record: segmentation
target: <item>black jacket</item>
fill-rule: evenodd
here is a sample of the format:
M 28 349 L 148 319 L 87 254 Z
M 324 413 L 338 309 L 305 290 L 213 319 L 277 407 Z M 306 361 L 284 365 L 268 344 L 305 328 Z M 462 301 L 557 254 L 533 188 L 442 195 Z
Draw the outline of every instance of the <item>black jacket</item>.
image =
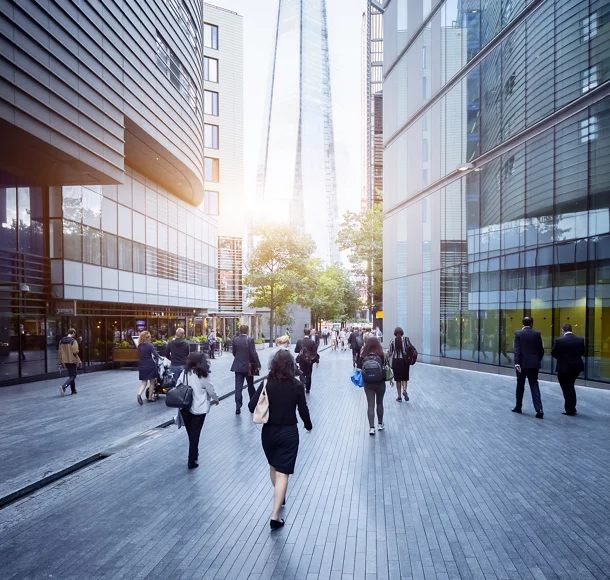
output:
M 179 366 L 185 366 L 187 358 L 190 352 L 190 345 L 184 338 L 175 338 L 168 343 L 166 350 L 166 357 L 171 361 L 172 365 Z
M 234 358 L 230 371 L 234 372 L 246 374 L 249 372 L 249 368 L 250 362 L 255 362 L 260 369 L 261 365 L 255 346 L 254 339 L 243 334 L 240 334 L 234 338 L 232 346 L 232 351 Z
M 514 364 L 519 365 L 523 369 L 540 369 L 542 359 L 544 355 L 544 348 L 540 332 L 528 327 L 524 327 L 523 329 L 515 332 L 514 339 Z
M 585 354 L 585 345 L 584 338 L 576 336 L 570 332 L 561 337 L 556 339 L 553 345 L 551 353 L 552 357 L 557 359 L 557 372 L 563 374 L 578 374 L 584 370 L 584 363 L 582 358 Z
M 311 431 L 312 427 L 310 415 L 305 396 L 305 389 L 303 384 L 296 379 L 288 380 L 269 379 L 266 383 L 269 406 L 269 419 L 266 425 L 286 426 L 297 425 L 296 412 L 297 408 L 306 429 Z M 257 390 L 256 395 L 249 401 L 249 411 L 254 412 L 264 385 L 262 383 Z
M 318 354 L 318 348 L 315 342 L 309 337 L 305 336 L 297 341 L 295 348 L 295 353 L 298 354 L 305 349 L 308 351 L 310 360 L 312 364 L 319 362 L 320 358 Z M 299 366 L 303 367 L 302 364 L 297 357 L 297 362 L 299 362 Z

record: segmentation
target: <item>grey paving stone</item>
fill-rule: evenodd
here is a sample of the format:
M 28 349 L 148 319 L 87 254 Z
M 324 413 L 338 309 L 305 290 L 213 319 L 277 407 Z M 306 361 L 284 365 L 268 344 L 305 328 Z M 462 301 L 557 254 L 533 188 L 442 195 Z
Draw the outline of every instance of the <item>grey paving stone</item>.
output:
M 315 430 L 310 436 L 301 431 L 301 446 L 296 472 L 289 485 L 285 528 L 272 534 L 268 527 L 272 493 L 258 431 L 247 413 L 235 417 L 231 400 L 223 401 L 206 420 L 202 435 L 199 470 L 186 471 L 187 434 L 172 427 L 1 510 L 0 511 L 0 578 L 175 579 L 390 579 L 597 579 L 610 579 L 610 392 L 578 388 L 579 416 L 563 418 L 561 393 L 557 385 L 542 383 L 545 420 L 536 420 L 526 404 L 524 416 L 510 413 L 515 390 L 513 379 L 418 364 L 412 371 L 409 403 L 396 404 L 392 391 L 386 397 L 386 430 L 369 437 L 363 392 L 350 384 L 350 356 L 329 352 L 315 373 L 310 405 Z M 163 415 L 161 406 L 134 406 L 134 374 L 119 372 L 84 376 L 77 398 L 55 397 L 56 382 L 23 387 L 24 392 L 0 390 L 0 404 L 6 402 L 9 420 L 0 426 L 0 450 L 15 479 L 27 471 L 27 456 L 42 465 L 65 460 L 90 446 L 113 443 L 112 404 L 129 434 L 136 428 L 146 429 Z M 26 421 L 18 411 L 19 395 L 34 412 Z M 226 389 L 231 387 L 232 375 L 226 374 Z

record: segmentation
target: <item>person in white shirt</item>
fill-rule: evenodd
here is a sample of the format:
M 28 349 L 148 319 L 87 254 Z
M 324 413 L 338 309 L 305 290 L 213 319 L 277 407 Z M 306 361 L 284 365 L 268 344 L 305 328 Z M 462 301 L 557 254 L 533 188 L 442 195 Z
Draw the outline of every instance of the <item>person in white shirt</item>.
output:
M 339 342 L 341 346 L 341 350 L 344 351 L 347 349 L 347 334 L 345 330 L 343 329 L 342 328 L 339 334 Z
M 184 370 L 178 379 L 178 383 L 186 384 L 192 388 L 193 398 L 191 406 L 187 409 L 181 409 L 180 414 L 185 425 L 189 440 L 188 470 L 198 467 L 198 448 L 200 435 L 206 416 L 212 404 L 219 405 L 219 399 L 213 386 L 209 379 L 209 363 L 205 353 L 195 352 L 188 356 Z

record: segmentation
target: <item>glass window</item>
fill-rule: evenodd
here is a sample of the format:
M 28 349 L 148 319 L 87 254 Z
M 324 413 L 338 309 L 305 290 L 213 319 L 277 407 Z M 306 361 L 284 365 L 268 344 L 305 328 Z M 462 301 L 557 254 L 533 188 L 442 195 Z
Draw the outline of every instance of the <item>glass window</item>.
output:
M 591 116 L 586 119 L 581 121 L 580 126 L 580 134 L 581 142 L 585 143 L 589 141 L 596 140 L 598 135 L 598 124 L 596 116 Z
M 157 277 L 162 278 L 168 278 L 168 253 L 159 249 L 157 256 Z
M 157 196 L 157 192 L 147 187 L 146 190 L 146 215 L 155 219 L 157 219 L 157 211 L 158 207 Z
M 168 229 L 166 225 L 158 222 L 158 229 L 157 233 L 158 241 L 158 248 L 161 250 L 168 251 Z
M 83 261 L 86 263 L 96 265 L 101 265 L 101 232 L 88 226 L 82 226 L 83 252 Z
M 83 224 L 99 229 L 101 228 L 102 197 L 100 193 L 95 192 L 83 186 L 82 192 Z
M 593 66 L 588 69 L 582 72 L 582 90 L 583 94 L 588 92 L 594 88 L 598 86 L 597 71 L 597 66 Z
M 219 159 L 209 157 L 205 157 L 205 162 L 204 171 L 205 181 L 210 182 L 217 183 L 219 180 Z
M 209 215 L 219 215 L 219 192 L 215 191 L 206 190 L 204 196 L 204 212 Z
M 219 94 L 213 91 L 205 90 L 204 93 L 204 112 L 206 115 L 219 116 Z
M 82 261 L 82 226 L 76 222 L 64 220 L 63 225 L 63 247 L 64 259 L 78 261 Z
M 132 238 L 132 210 L 123 206 L 119 205 L 118 208 L 118 229 L 117 233 L 121 236 L 127 238 Z M 134 216 L 135 218 L 135 211 Z
M 50 258 L 63 258 L 62 233 L 62 220 L 58 219 L 51 219 L 49 222 L 49 232 L 50 254 Z M 1 190 L 0 188 L 0 198 L 1 196 Z
M 208 23 L 204 23 L 204 46 L 207 48 L 218 49 L 218 26 Z
M 157 224 L 156 220 L 146 217 L 146 245 L 156 248 L 158 244 L 157 239 Z
M 157 276 L 157 249 L 146 246 L 146 275 Z
M 131 238 L 135 241 L 145 244 L 146 242 L 146 220 L 145 216 L 139 213 L 134 211 L 133 214 L 133 235 L 121 234 L 125 236 L 123 237 Z M 119 233 L 121 233 L 120 230 L 119 228 Z
M 133 264 L 132 259 L 133 253 L 132 242 L 123 238 L 119 238 L 118 248 L 118 252 L 119 256 L 118 265 L 119 269 L 130 272 L 133 271 Z
M 588 42 L 593 38 L 597 36 L 598 28 L 598 21 L 597 12 L 593 12 L 593 13 L 586 17 L 582 19 L 581 24 L 581 40 L 583 43 Z
M 16 249 L 17 245 L 17 189 L 14 187 L 0 187 L 0 242 L 5 249 Z
M 217 125 L 207 124 L 207 122 L 204 126 L 204 146 L 208 148 L 215 149 L 219 149 L 219 128 Z
M 102 200 L 102 230 L 116 235 L 118 231 L 117 203 L 105 197 Z
M 63 186 L 63 218 L 69 220 L 81 223 L 82 219 L 82 186 Z
M 117 250 L 117 236 L 104 232 L 102 240 L 102 265 L 106 267 L 115 269 L 118 267 Z
M 135 242 L 133 244 L 133 272 L 140 274 L 146 274 L 146 246 Z
M 170 253 L 177 254 L 178 252 L 178 235 L 177 230 L 173 228 L 168 228 L 168 250 Z
M 211 82 L 218 83 L 219 70 L 218 59 L 213 58 L 204 56 L 204 80 Z

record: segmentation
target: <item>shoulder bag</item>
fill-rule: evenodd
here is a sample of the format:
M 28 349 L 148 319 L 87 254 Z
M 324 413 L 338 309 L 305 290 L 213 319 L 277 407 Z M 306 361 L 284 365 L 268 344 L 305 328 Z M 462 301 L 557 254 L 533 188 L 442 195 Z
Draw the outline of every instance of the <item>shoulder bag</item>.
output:
M 384 367 L 385 381 L 393 381 L 394 378 L 393 371 L 388 358 L 386 354 L 384 357 Z
M 266 388 L 266 382 L 262 389 L 256 406 L 253 415 L 253 422 L 257 424 L 267 424 L 269 417 L 269 403 Z
M 169 408 L 187 409 L 192 405 L 193 399 L 193 393 L 192 388 L 188 384 L 188 374 L 183 372 L 181 376 L 187 383 L 183 383 L 179 378 L 178 384 L 167 392 L 165 402 Z
M 260 372 L 260 368 L 258 364 L 254 361 L 250 360 L 249 363 L 248 375 L 253 377 L 255 376 L 259 376 Z M 250 345 L 248 342 L 248 353 L 250 357 Z M 256 348 L 253 338 L 249 338 L 249 343 L 250 339 Z

